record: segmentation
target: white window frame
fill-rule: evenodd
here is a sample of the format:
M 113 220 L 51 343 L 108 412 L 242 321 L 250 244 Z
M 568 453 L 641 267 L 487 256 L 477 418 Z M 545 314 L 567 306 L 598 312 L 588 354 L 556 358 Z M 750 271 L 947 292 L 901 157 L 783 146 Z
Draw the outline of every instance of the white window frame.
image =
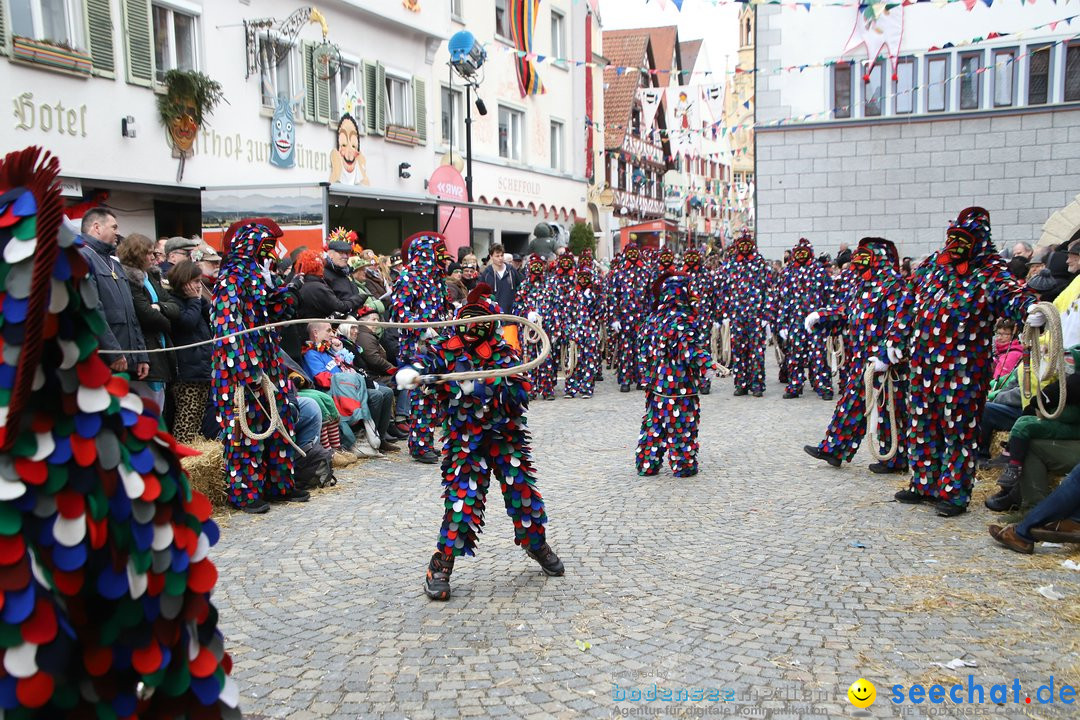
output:
M 918 57 L 912 56 L 901 56 L 896 62 L 896 81 L 892 81 L 892 89 L 891 112 L 895 115 L 908 115 L 915 114 L 918 109 L 918 89 L 919 67 Z M 910 86 L 901 88 L 900 71 L 902 66 L 911 66 Z M 910 110 L 900 111 L 901 94 L 905 94 L 910 105 Z
M 508 105 L 498 104 L 498 114 L 499 112 L 497 127 L 502 125 L 501 118 L 503 111 L 507 112 L 509 120 L 507 127 L 507 155 L 503 154 L 501 138 L 499 144 L 499 157 L 518 163 L 523 163 L 525 159 L 524 135 L 525 129 L 525 110 Z M 518 122 L 515 130 L 513 121 L 516 117 Z
M 165 72 L 174 69 L 178 69 L 176 59 L 176 30 L 175 17 L 177 13 L 190 17 L 192 22 L 193 49 L 192 47 L 193 70 L 199 70 L 201 66 L 201 55 L 200 32 L 201 9 L 197 6 L 163 0 L 152 0 L 151 5 L 151 21 L 152 27 L 151 38 L 154 48 L 154 59 L 155 81 L 160 83 Z M 168 12 L 168 20 L 169 34 L 166 48 L 167 56 L 167 67 L 159 67 L 156 54 L 156 25 L 153 20 L 154 12 L 158 7 Z
M 1054 75 L 1056 67 L 1055 56 L 1056 43 L 1034 43 L 1025 48 L 1025 59 L 1023 76 L 1025 80 L 1024 87 L 1024 105 L 1032 107 L 1040 107 L 1055 102 L 1055 89 Z M 1031 103 L 1031 96 L 1031 60 L 1038 54 L 1045 54 L 1047 61 L 1046 100 L 1041 103 Z
M 85 49 L 89 46 L 84 32 L 85 24 L 84 3 L 80 0 L 63 0 L 65 12 L 65 21 L 68 37 L 63 39 L 50 38 L 44 37 L 44 23 L 40 0 L 29 0 L 33 35 L 30 39 L 51 42 L 65 42 L 74 48 Z M 13 24 L 14 17 L 9 5 L 8 10 L 9 17 L 7 21 L 10 33 L 15 34 Z
M 889 79 L 891 74 L 886 74 L 890 62 L 887 58 L 884 62 L 877 60 L 871 68 L 869 61 L 862 62 L 859 68 L 861 72 L 858 77 L 859 93 L 859 116 L 864 118 L 873 117 L 882 117 L 888 114 L 887 104 Z M 872 77 L 876 73 L 880 79 L 879 88 L 878 113 L 874 114 L 867 113 L 867 105 L 869 101 L 867 94 L 870 83 L 864 81 L 864 77 Z
M 451 19 L 459 22 L 464 23 L 463 12 L 463 0 L 450 0 L 450 11 Z
M 991 59 L 990 69 L 991 79 L 991 108 L 1015 107 L 1020 104 L 1018 91 L 1019 79 L 1018 66 L 1019 48 L 1015 46 L 990 49 Z M 1004 73 L 1009 73 L 1010 86 L 1010 97 L 1008 103 L 998 103 L 998 97 L 999 83 Z M 1005 55 L 1011 55 L 1011 60 L 1004 60 Z
M 558 9 L 553 8 L 551 11 L 551 30 L 552 34 L 551 45 L 551 55 L 553 58 L 566 59 L 566 15 Z
M 963 51 L 956 54 L 957 79 L 956 86 L 956 110 L 961 111 L 976 111 L 981 109 L 986 105 L 986 101 L 983 84 L 983 78 L 986 73 L 977 71 L 985 67 L 986 55 L 984 49 L 974 51 Z M 978 57 L 979 65 L 972 77 L 977 94 L 977 101 L 974 107 L 963 108 L 963 89 L 965 78 L 962 73 L 965 59 L 973 57 Z
M 385 72 L 385 79 L 384 96 L 386 125 L 415 129 L 415 100 L 413 94 L 413 87 L 412 76 L 403 72 L 387 68 Z M 391 88 L 393 83 L 400 83 L 403 88 L 403 101 L 404 105 L 403 122 L 397 122 L 393 110 L 392 95 Z
M 926 91 L 920 94 L 924 97 L 923 110 L 926 114 L 932 114 L 948 112 L 951 106 L 951 96 L 950 69 L 953 62 L 951 53 L 924 55 L 924 73 L 925 79 L 923 85 Z M 931 109 L 931 93 L 935 84 L 931 79 L 931 68 L 939 61 L 944 62 L 941 85 L 941 92 L 943 107 L 939 109 Z
M 440 138 L 442 143 L 448 147 L 452 146 L 459 147 L 463 145 L 465 138 L 465 115 L 464 92 L 457 88 L 452 88 L 444 83 L 440 88 Z M 453 111 L 450 119 L 453 125 L 453 138 L 447 137 L 443 127 L 443 117 L 447 115 L 446 102 L 448 93 Z
M 493 8 L 493 14 L 495 21 L 494 35 L 496 39 L 507 44 L 512 44 L 512 40 L 510 36 L 510 23 L 509 16 L 510 12 L 508 0 L 495 0 Z M 502 11 L 507 31 L 504 35 L 500 30 L 498 19 L 500 7 Z
M 830 68 L 828 75 L 829 106 L 834 119 L 849 119 L 856 116 L 855 109 L 858 103 L 855 87 L 855 71 L 858 61 L 850 60 L 840 60 Z M 846 65 L 849 76 L 849 85 L 848 89 L 849 99 L 846 114 L 838 114 L 836 86 L 837 70 L 841 68 L 841 64 Z
M 342 53 L 339 71 L 332 76 L 329 82 L 331 118 L 331 123 L 335 128 L 343 113 L 344 108 L 340 107 L 342 94 L 345 88 L 341 83 L 342 76 L 341 69 L 347 66 L 353 70 L 353 82 L 358 98 L 365 100 L 365 93 L 363 71 L 363 63 L 360 58 Z M 354 113 L 360 135 L 364 135 L 366 131 L 365 118 Z
M 289 75 L 289 86 L 285 91 L 286 96 L 296 105 L 295 99 L 302 94 L 304 80 L 300 54 L 300 46 L 298 42 L 293 42 L 288 52 L 280 63 L 269 72 L 272 82 L 272 95 L 268 104 L 263 86 L 265 67 L 260 72 L 260 97 L 262 108 L 273 110 L 276 104 L 276 98 L 282 91 L 278 84 L 282 65 L 287 68 Z M 275 43 L 289 43 L 285 39 L 275 33 L 270 33 L 270 40 Z M 262 67 L 261 61 L 262 47 L 267 38 L 267 34 L 260 34 L 259 41 L 260 67 Z
M 550 165 L 551 169 L 560 172 L 565 171 L 565 153 L 566 131 L 566 123 L 559 119 L 552 118 L 549 125 L 550 155 Z

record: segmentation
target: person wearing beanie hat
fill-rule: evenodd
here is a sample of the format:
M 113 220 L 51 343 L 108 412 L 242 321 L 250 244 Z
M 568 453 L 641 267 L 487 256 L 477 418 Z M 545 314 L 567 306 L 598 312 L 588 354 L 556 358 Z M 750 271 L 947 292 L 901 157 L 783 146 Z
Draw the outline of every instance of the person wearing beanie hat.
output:
M 1009 273 L 991 240 L 989 213 L 981 207 L 965 208 L 947 230 L 945 246 L 931 255 L 915 272 L 913 287 L 905 296 L 886 336 L 886 357 L 878 357 L 881 367 L 907 359 L 910 373 L 908 455 L 912 476 L 909 488 L 896 493 L 895 499 L 906 504 L 936 501 L 936 512 L 948 518 L 966 512 L 975 478 L 979 418 L 989 386 L 995 318 L 1002 317 L 1040 327 L 1045 320 L 1041 314 L 1028 314 L 1037 298 Z
M 652 293 L 656 307 L 643 325 L 640 358 L 644 371 L 646 406 L 636 451 L 636 467 L 640 476 L 656 476 L 663 466 L 665 455 L 675 477 L 689 477 L 697 474 L 699 399 L 698 394 L 701 383 L 708 373 L 717 369 L 701 337 L 691 329 L 697 324 L 696 311 L 697 298 L 692 297 L 689 277 L 681 274 L 666 274 L 653 282 Z
M 463 282 L 463 273 L 461 265 L 453 261 L 448 267 L 446 279 L 448 298 L 455 308 L 460 307 L 465 301 L 469 291 L 466 288 Z
M 720 290 L 720 317 L 731 321 L 732 369 L 734 373 L 735 396 L 750 395 L 761 398 L 765 390 L 764 349 L 770 330 L 768 311 L 768 265 L 757 249 L 755 239 L 748 229 L 744 228 L 734 244 L 734 253 L 723 264 L 721 272 L 722 284 Z
M 433 232 L 423 232 L 412 235 L 404 241 L 401 253 L 407 264 L 395 280 L 390 319 L 396 322 L 418 322 L 448 319 L 451 307 L 447 295 L 445 276 L 450 259 L 445 252 L 445 243 L 442 236 Z M 419 462 L 432 465 L 438 462 L 438 455 L 434 449 L 434 429 L 439 421 L 439 411 L 427 388 L 417 388 L 410 393 L 410 430 L 408 443 L 411 457 Z M 421 340 L 423 334 L 438 334 L 433 330 L 405 329 L 400 332 L 398 360 L 402 363 L 410 362 L 424 351 Z
M 293 448 L 283 435 L 293 431 L 292 420 L 284 401 L 289 379 L 279 351 L 283 341 L 277 329 L 272 328 L 232 337 L 215 345 L 212 357 L 212 396 L 215 401 L 218 419 L 225 434 L 224 449 L 228 502 L 245 512 L 262 513 L 269 511 L 268 501 L 308 501 L 309 493 L 293 486 Z M 214 330 L 218 336 L 293 318 L 298 301 L 298 289 L 304 278 L 299 272 L 290 285 L 278 288 L 269 288 L 260 263 L 267 258 L 273 258 L 277 243 L 283 232 L 273 220 L 266 218 L 249 218 L 235 222 L 224 234 L 225 251 L 213 303 Z M 282 426 L 263 440 L 250 439 L 241 431 L 235 400 L 236 392 L 244 395 L 243 407 L 249 429 L 256 435 L 270 430 L 267 403 L 277 403 Z M 271 397 L 265 397 L 264 376 L 273 388 Z
M 550 291 L 545 275 L 547 263 L 540 255 L 533 253 L 529 258 L 526 267 L 526 276 L 519 287 L 514 306 L 514 313 L 542 326 L 546 329 L 548 320 L 552 317 Z M 534 370 L 529 372 L 527 378 L 530 385 L 530 399 L 540 397 L 546 400 L 554 400 L 557 380 L 557 368 L 555 363 L 549 359 Z M 528 342 L 526 335 L 522 342 L 524 359 L 529 362 L 538 356 L 542 345 L 538 342 Z
M 564 388 L 564 398 L 580 397 L 592 398 L 600 363 L 599 352 L 600 329 L 604 320 L 604 307 L 602 299 L 593 286 L 594 278 L 591 268 L 582 267 L 577 270 L 575 285 L 569 299 L 567 310 L 568 326 L 566 330 L 566 341 L 575 343 L 577 347 L 577 357 L 574 369 L 565 379 Z
M 846 264 L 844 274 L 848 279 L 848 293 L 831 306 L 817 308 L 802 320 L 805 330 L 823 337 L 844 330 L 848 370 L 843 374 L 841 394 L 823 440 L 816 446 L 806 445 L 805 452 L 836 467 L 853 459 L 865 435 L 867 411 L 863 376 L 868 366 L 872 366 L 902 298 L 908 290 L 908 282 L 899 272 L 898 254 L 893 243 L 882 238 L 868 237 L 862 239 Z M 893 459 L 869 465 L 871 472 L 882 474 L 907 471 L 906 424 L 907 364 L 903 362 L 893 367 L 896 408 L 898 449 Z M 885 452 L 890 441 L 891 429 L 889 413 L 882 411 L 879 415 L 878 437 L 872 439 Z M 878 375 L 874 381 L 880 385 L 884 376 Z
M 449 600 L 451 593 L 449 581 L 457 557 L 474 554 L 478 535 L 484 523 L 487 492 L 492 473 L 500 483 L 507 512 L 514 524 L 515 542 L 551 576 L 563 576 L 565 567 L 546 541 L 547 516 L 543 499 L 537 488 L 526 419 L 529 383 L 519 375 L 462 381 L 448 381 L 429 386 L 440 415 L 445 416 L 445 443 L 442 450 L 444 516 L 436 550 L 428 564 L 424 592 L 433 600 Z M 432 341 L 415 364 L 397 371 L 398 388 L 419 390 L 421 375 L 505 368 L 520 364 L 520 355 L 499 335 L 496 322 L 459 324 L 452 335 Z M 455 315 L 460 319 L 499 314 L 501 309 L 491 300 L 491 287 L 481 283 L 470 292 L 465 305 Z
M 801 237 L 791 252 L 792 261 L 785 267 L 770 297 L 767 315 L 771 318 L 777 335 L 785 344 L 785 359 L 788 379 L 784 399 L 797 398 L 801 395 L 805 376 L 809 376 L 810 384 L 823 400 L 833 400 L 832 377 L 825 357 L 825 336 L 809 332 L 804 326 L 803 320 L 812 310 L 833 305 L 834 282 L 823 265 L 814 261 L 813 249 L 808 239 Z
M 607 284 L 607 301 L 608 337 L 613 346 L 617 382 L 621 392 L 629 392 L 631 387 L 640 385 L 642 375 L 639 363 L 640 331 L 646 316 L 650 300 L 647 296 L 651 272 L 646 266 L 639 247 L 635 244 L 630 244 L 618 254 Z

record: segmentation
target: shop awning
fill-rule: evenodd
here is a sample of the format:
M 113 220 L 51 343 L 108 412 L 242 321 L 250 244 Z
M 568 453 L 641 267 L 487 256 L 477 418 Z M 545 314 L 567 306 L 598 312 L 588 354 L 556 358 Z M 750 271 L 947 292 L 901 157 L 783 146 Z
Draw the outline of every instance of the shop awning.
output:
M 380 206 L 395 210 L 425 211 L 434 209 L 437 204 L 482 210 L 490 210 L 517 213 L 529 214 L 530 210 L 526 208 L 496 206 L 483 203 L 462 201 L 438 198 L 432 195 L 399 191 L 392 191 L 364 186 L 340 184 L 331 184 L 328 188 L 331 204 L 349 204 L 357 201 L 369 206 Z M 342 199 L 346 201 L 343 203 L 335 202 Z
M 105 176 L 72 175 L 61 175 L 61 183 L 67 183 L 76 182 L 81 183 L 83 189 L 90 188 L 151 195 L 158 197 L 198 198 L 202 189 L 198 186 L 192 186 L 174 183 L 158 184 L 143 182 L 136 182 L 131 180 Z

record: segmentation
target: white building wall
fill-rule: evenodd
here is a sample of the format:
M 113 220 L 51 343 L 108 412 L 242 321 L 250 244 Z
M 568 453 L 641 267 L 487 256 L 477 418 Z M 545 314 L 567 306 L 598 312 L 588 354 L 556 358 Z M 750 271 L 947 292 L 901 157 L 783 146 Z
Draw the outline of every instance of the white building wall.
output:
M 776 69 L 837 59 L 852 29 L 854 8 L 815 8 L 809 13 L 759 5 L 757 32 L 757 225 L 759 244 L 768 257 L 778 257 L 805 234 L 820 251 L 835 252 L 842 241 L 853 245 L 865 235 L 883 235 L 898 243 L 902 255 L 917 256 L 940 246 L 946 225 L 964 206 L 981 205 L 990 211 L 994 238 L 1000 249 L 1017 241 L 1036 242 L 1047 219 L 1080 193 L 1080 105 L 1061 103 L 1065 47 L 1058 45 L 1052 69 L 1052 103 L 1040 107 L 991 108 L 991 70 L 981 74 L 983 105 L 980 110 L 926 114 L 923 95 L 914 114 L 864 118 L 836 120 L 822 116 L 832 105 L 831 80 L 826 68 L 780 73 Z M 1077 13 L 1080 2 L 1027 6 L 997 4 L 990 9 L 979 3 L 970 14 L 960 3 L 941 8 L 924 5 L 907 7 L 900 55 L 922 56 L 925 49 L 986 34 L 1023 30 Z M 1047 29 L 954 50 L 1017 46 L 1023 55 L 1026 45 L 1072 37 L 1074 31 L 1063 22 L 1054 32 Z M 1026 98 L 1026 59 L 1019 60 L 1017 98 Z M 814 114 L 813 123 L 775 126 L 776 121 Z M 951 109 L 956 107 L 958 83 L 953 82 Z M 866 58 L 864 47 L 853 56 Z M 948 75 L 958 73 L 954 62 Z

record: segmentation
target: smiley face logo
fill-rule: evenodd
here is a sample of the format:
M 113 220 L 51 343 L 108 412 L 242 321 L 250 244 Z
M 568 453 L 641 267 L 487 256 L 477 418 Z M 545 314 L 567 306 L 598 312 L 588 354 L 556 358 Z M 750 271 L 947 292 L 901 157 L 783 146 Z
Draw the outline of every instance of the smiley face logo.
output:
M 860 678 L 851 685 L 848 690 L 848 698 L 850 703 L 857 708 L 864 709 L 873 704 L 876 698 L 876 689 L 874 685 L 865 679 Z

